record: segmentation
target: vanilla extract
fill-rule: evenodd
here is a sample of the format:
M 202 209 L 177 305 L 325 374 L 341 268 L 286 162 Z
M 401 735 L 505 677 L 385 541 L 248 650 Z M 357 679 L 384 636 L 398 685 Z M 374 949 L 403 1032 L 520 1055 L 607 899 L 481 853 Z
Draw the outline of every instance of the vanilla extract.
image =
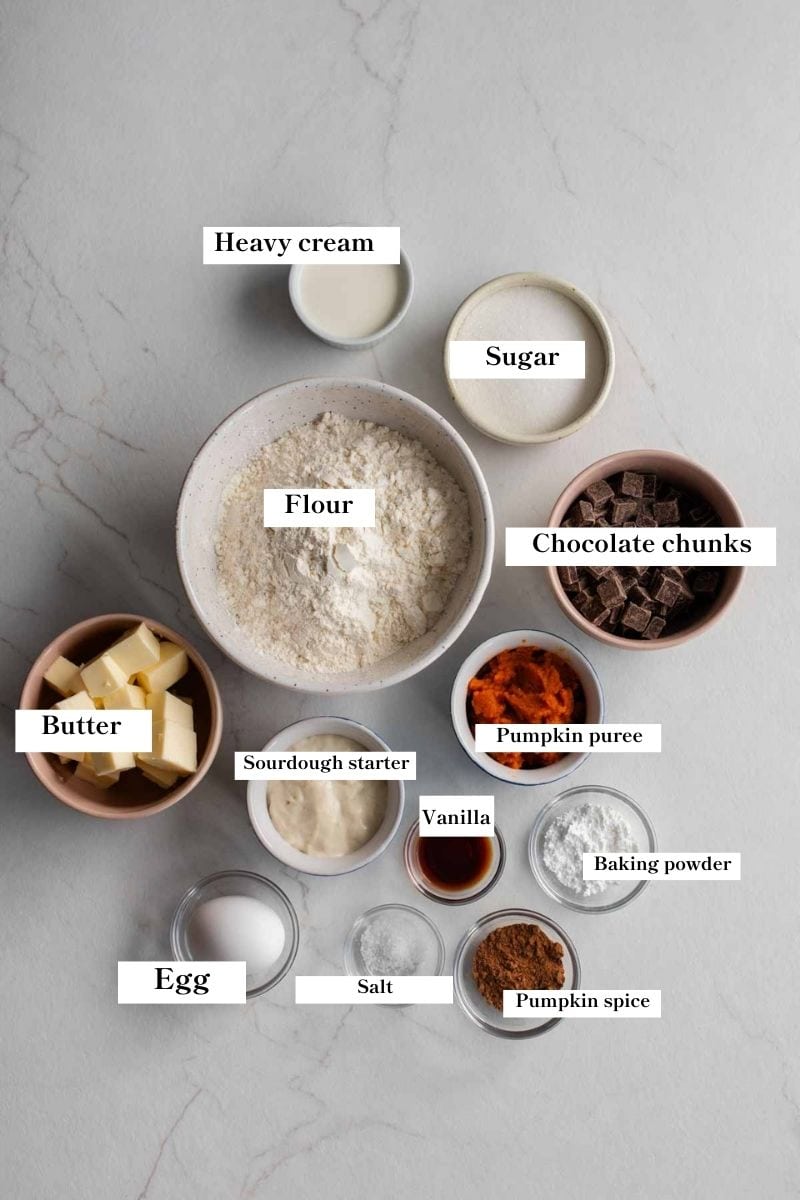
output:
M 418 842 L 418 856 L 419 868 L 426 879 L 437 888 L 444 891 L 458 892 L 468 890 L 480 882 L 489 872 L 493 859 L 492 838 L 479 836 L 429 837 L 421 836 Z

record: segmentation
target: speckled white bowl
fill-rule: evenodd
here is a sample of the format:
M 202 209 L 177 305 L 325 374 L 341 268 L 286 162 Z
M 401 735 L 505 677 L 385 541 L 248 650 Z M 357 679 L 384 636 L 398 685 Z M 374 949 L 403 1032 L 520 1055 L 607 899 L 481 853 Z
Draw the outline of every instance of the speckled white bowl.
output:
M 250 400 L 223 421 L 199 450 L 184 482 L 177 514 L 177 557 L 184 586 L 198 619 L 218 647 L 241 667 L 266 680 L 303 691 L 323 693 L 345 693 L 382 688 L 408 678 L 431 664 L 457 639 L 474 614 L 490 578 L 494 544 L 494 521 L 488 489 L 479 465 L 463 438 L 442 416 L 416 398 L 380 381 L 310 378 L 282 384 Z M 351 418 L 376 422 L 419 440 L 453 476 L 467 494 L 472 528 L 472 546 L 468 564 L 437 624 L 424 635 L 387 658 L 364 669 L 332 675 L 296 669 L 276 657 L 255 649 L 247 632 L 235 622 L 223 600 L 217 583 L 214 538 L 223 491 L 230 479 L 265 445 L 297 425 L 305 424 L 327 411 Z

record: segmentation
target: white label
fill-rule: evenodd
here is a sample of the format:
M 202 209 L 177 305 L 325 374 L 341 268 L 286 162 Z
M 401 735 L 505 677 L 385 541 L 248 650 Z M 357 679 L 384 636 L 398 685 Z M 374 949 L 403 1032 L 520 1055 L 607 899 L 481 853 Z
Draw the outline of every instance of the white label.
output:
M 639 852 L 633 853 L 600 855 L 595 853 L 583 853 L 583 879 L 590 880 L 636 881 L 653 879 L 679 881 L 741 880 L 741 854 L 737 852 Z
M 200 962 L 148 961 L 144 962 L 120 961 L 118 965 L 118 1004 L 246 1004 L 246 961 L 227 962 L 207 961 Z
M 504 990 L 503 995 L 503 1018 L 533 1017 L 558 1018 L 661 1018 L 661 990 L 594 989 L 590 990 L 544 990 Z
M 375 489 L 323 489 L 297 488 L 293 489 L 264 489 L 264 526 L 269 528 L 356 527 L 375 527 Z M 352 555 L 342 554 L 337 566 L 345 573 L 357 565 Z
M 426 837 L 482 836 L 494 837 L 494 795 L 454 796 L 419 795 L 419 835 Z
M 449 343 L 448 354 L 448 372 L 452 379 L 585 379 L 585 341 L 501 341 L 457 340 Z
M 547 752 L 580 753 L 591 751 L 597 753 L 657 753 L 661 751 L 661 724 L 632 724 L 618 723 L 596 724 L 585 723 L 576 725 L 564 724 L 479 724 L 475 726 L 475 747 L 478 752 L 492 753 L 514 751 L 533 753 Z
M 322 752 L 309 751 L 305 752 L 288 751 L 284 752 L 235 752 L 235 779 L 239 781 L 298 780 L 416 780 L 416 754 L 391 751 L 365 751 L 349 753 L 328 751 Z
M 107 710 L 85 709 L 46 709 L 42 710 L 17 710 L 15 716 L 15 747 L 17 751 L 33 752 L 96 751 L 149 752 L 152 747 L 152 712 L 148 710 L 114 709 Z
M 692 528 L 671 526 L 658 529 L 517 527 L 506 527 L 506 566 L 631 566 L 635 565 L 674 566 L 776 566 L 776 528 L 721 528 L 708 527 Z
M 208 265 L 252 263 L 265 264 L 400 264 L 400 227 L 361 227 L 339 226 L 304 227 L 245 227 L 215 226 L 203 228 L 203 264 Z
M 295 1004 L 453 1004 L 453 985 L 452 976 L 295 976 Z

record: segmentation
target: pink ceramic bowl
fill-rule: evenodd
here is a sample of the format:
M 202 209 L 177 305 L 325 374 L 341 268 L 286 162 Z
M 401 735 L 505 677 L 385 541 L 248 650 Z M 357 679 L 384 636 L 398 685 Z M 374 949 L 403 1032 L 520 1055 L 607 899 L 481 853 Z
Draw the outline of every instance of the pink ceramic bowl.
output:
M 209 667 L 196 650 L 177 632 L 150 617 L 123 613 L 96 616 L 73 626 L 54 639 L 41 653 L 31 668 L 23 687 L 19 707 L 25 709 L 49 708 L 60 698 L 42 678 L 55 659 L 61 655 L 76 663 L 86 662 L 106 648 L 127 630 L 144 621 L 159 637 L 175 642 L 186 651 L 190 664 L 189 671 L 179 682 L 180 694 L 192 700 L 198 744 L 198 769 L 194 774 L 177 782 L 172 788 L 164 790 L 135 770 L 123 773 L 118 783 L 108 790 L 99 790 L 87 782 L 75 779 L 70 764 L 61 764 L 57 756 L 39 752 L 28 753 L 26 757 L 39 781 L 60 801 L 81 812 L 95 816 L 118 819 L 145 817 L 161 811 L 176 803 L 194 789 L 208 772 L 219 747 L 222 729 L 221 701 L 217 686 Z
M 722 483 L 706 469 L 686 458 L 665 450 L 633 450 L 615 453 L 590 465 L 572 480 L 558 498 L 546 523 L 552 527 L 560 526 L 569 508 L 581 493 L 592 483 L 626 470 L 653 472 L 677 486 L 693 491 L 703 498 L 715 511 L 724 527 L 742 527 L 744 520 L 736 501 Z M 694 623 L 673 634 L 655 640 L 624 638 L 598 628 L 589 621 L 575 608 L 560 581 L 556 567 L 548 566 L 546 570 L 557 601 L 564 612 L 582 631 L 601 642 L 628 650 L 651 651 L 680 645 L 705 630 L 718 620 L 731 603 L 743 580 L 744 567 L 726 567 L 721 589 L 710 607 L 703 612 Z

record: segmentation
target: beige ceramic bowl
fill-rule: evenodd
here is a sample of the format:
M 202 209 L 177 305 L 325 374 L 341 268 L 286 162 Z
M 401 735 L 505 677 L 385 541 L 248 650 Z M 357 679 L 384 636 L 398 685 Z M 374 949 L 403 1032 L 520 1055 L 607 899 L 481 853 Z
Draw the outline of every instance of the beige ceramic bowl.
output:
M 682 456 L 663 450 L 634 450 L 619 452 L 598 461 L 585 469 L 570 482 L 558 498 L 546 523 L 552 527 L 560 526 L 569 508 L 581 493 L 592 483 L 626 470 L 656 473 L 676 486 L 691 490 L 703 498 L 716 511 L 723 527 L 743 527 L 744 519 L 734 498 L 721 482 L 705 468 Z M 744 567 L 726 566 L 722 586 L 711 606 L 702 613 L 694 623 L 671 635 L 654 640 L 622 638 L 596 627 L 575 608 L 560 581 L 556 567 L 548 566 L 546 570 L 559 605 L 569 618 L 588 635 L 602 642 L 628 650 L 651 651 L 677 646 L 702 632 L 719 619 L 729 606 L 742 583 Z
M 178 562 L 185 589 L 198 619 L 217 646 L 239 666 L 265 680 L 302 691 L 333 694 L 372 690 L 398 683 L 430 665 L 456 640 L 476 611 L 489 580 L 493 558 L 494 526 L 490 495 L 479 464 L 461 436 L 439 413 L 414 397 L 387 384 L 372 380 L 310 377 L 283 384 L 259 395 L 229 415 L 200 448 L 186 477 L 180 499 L 176 526 Z M 214 537 L 224 492 L 232 477 L 266 445 L 298 425 L 306 424 L 325 412 L 381 424 L 420 441 L 463 489 L 468 500 L 472 542 L 468 563 L 439 619 L 429 631 L 388 657 L 363 668 L 336 674 L 323 674 L 296 667 L 255 646 L 248 631 L 236 623 L 223 598 L 218 581 Z M 313 643 L 314 628 L 308 628 L 309 641 Z
M 135 614 L 117 613 L 98 616 L 76 624 L 53 640 L 41 653 L 30 670 L 21 694 L 20 709 L 50 708 L 60 697 L 42 678 L 56 657 L 63 656 L 76 663 L 85 662 L 105 649 L 128 629 L 144 621 L 156 635 L 174 642 L 186 651 L 190 664 L 189 671 L 179 682 L 180 694 L 192 700 L 198 744 L 198 770 L 166 791 L 147 779 L 137 770 L 122 773 L 118 783 L 108 790 L 97 789 L 87 782 L 75 779 L 71 764 L 61 764 L 56 755 L 34 752 L 26 755 L 34 773 L 42 784 L 59 800 L 77 810 L 95 816 L 120 819 L 148 816 L 170 807 L 193 790 L 209 770 L 219 747 L 222 729 L 221 702 L 217 686 L 209 667 L 196 650 L 181 635 L 156 620 Z

